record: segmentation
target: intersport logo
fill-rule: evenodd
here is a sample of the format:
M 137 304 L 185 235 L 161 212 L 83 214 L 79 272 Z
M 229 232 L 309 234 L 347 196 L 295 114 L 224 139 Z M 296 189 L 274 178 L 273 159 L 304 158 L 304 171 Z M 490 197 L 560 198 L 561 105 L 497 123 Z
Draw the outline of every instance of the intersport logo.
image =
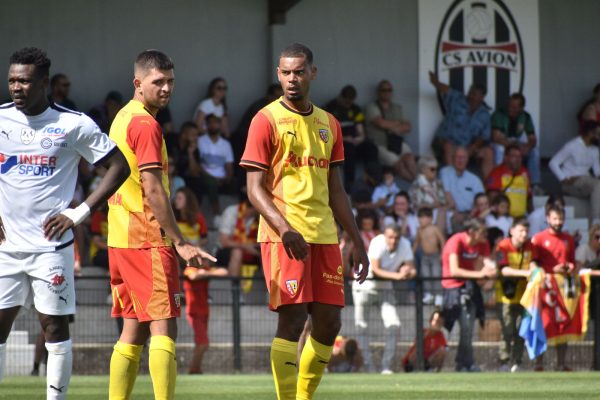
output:
M 486 100 L 492 107 L 505 106 L 508 98 L 512 92 L 522 92 L 525 68 L 524 52 L 519 30 L 510 11 L 502 0 L 481 0 L 477 1 L 455 0 L 446 12 L 438 34 L 435 55 L 435 72 L 440 81 L 449 83 L 451 87 L 465 93 L 472 83 L 481 84 L 488 88 Z M 443 109 L 441 98 L 440 105 Z

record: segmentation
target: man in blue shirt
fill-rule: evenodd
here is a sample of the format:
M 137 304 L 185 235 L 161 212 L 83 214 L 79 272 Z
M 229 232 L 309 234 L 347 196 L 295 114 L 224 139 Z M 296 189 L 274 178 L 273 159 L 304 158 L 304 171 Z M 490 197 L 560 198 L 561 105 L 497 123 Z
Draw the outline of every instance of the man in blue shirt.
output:
M 440 82 L 435 74 L 430 70 L 429 74 L 431 83 L 441 95 L 446 110 L 446 114 L 436 133 L 434 145 L 439 145 L 443 151 L 443 157 L 445 165 L 451 165 L 455 147 L 459 146 L 467 148 L 469 158 L 474 157 L 480 162 L 481 176 L 487 176 L 493 167 L 493 152 L 489 144 L 491 137 L 490 110 L 484 101 L 486 90 L 484 86 L 475 84 L 471 86 L 466 96 L 461 92 L 451 88 L 446 84 Z

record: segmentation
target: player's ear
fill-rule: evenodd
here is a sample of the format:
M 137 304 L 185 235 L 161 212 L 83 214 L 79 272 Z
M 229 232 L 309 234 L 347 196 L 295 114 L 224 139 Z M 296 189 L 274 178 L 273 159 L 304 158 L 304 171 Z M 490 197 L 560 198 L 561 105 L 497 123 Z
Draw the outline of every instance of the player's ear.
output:
M 141 79 L 137 78 L 139 77 L 134 77 L 133 82 L 134 87 L 136 90 L 140 88 L 141 86 Z

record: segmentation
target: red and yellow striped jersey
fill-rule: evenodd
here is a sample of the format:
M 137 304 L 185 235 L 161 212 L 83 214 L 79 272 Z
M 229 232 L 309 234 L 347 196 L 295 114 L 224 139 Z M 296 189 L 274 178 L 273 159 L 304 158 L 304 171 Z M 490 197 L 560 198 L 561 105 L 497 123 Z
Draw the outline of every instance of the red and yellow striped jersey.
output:
M 267 171 L 266 188 L 277 208 L 292 227 L 300 233 L 308 243 L 323 244 L 333 244 L 338 242 L 337 232 L 332 211 L 329 205 L 329 170 L 332 164 L 344 162 L 343 141 L 339 123 L 332 115 L 321 109 L 312 105 L 308 112 L 300 113 L 289 108 L 280 98 L 268 105 L 258 112 L 251 122 L 246 146 L 240 165 L 257 168 Z M 258 242 L 281 242 L 279 235 L 261 216 L 259 224 Z
M 112 123 L 109 136 L 117 145 L 127 159 L 131 172 L 130 176 L 109 200 L 108 227 L 108 246 L 119 248 L 146 248 L 170 246 L 171 242 L 164 234 L 149 205 L 143 190 L 141 180 L 141 171 L 157 168 L 162 169 L 162 184 L 165 190 L 169 195 L 168 168 L 168 161 L 166 148 L 160 125 L 142 103 L 136 100 L 132 100 L 120 110 Z

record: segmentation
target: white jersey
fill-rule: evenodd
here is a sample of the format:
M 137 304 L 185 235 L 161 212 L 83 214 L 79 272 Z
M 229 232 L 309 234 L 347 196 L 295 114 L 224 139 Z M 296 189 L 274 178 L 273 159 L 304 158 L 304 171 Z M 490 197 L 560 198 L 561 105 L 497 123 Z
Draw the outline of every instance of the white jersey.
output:
M 6 235 L 6 241 L 0 245 L 0 252 L 27 252 L 36 253 L 53 251 L 73 242 L 73 233 L 69 230 L 59 239 L 48 240 L 44 237 L 43 224 L 46 219 L 63 211 L 69 206 L 73 198 L 77 180 L 78 165 L 81 157 L 93 164 L 101 160 L 117 146 L 97 126 L 90 118 L 80 113 L 53 104 L 40 114 L 35 116 L 29 116 L 16 109 L 13 103 L 0 105 L 0 212 Z

